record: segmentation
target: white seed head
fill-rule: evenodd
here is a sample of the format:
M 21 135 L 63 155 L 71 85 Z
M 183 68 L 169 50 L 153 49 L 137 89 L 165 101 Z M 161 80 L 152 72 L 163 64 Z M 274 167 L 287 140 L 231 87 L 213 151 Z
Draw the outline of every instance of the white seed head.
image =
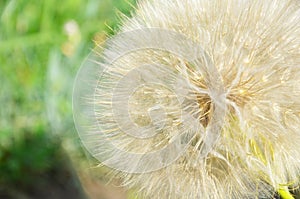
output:
M 299 185 L 300 162 L 300 2 L 295 0 L 145 0 L 140 2 L 134 16 L 124 22 L 119 34 L 107 41 L 105 46 L 96 48 L 78 73 L 74 91 L 74 116 L 77 128 L 84 145 L 101 163 L 114 169 L 124 180 L 124 185 L 138 189 L 144 198 L 197 198 L 210 199 L 271 197 L 275 191 Z

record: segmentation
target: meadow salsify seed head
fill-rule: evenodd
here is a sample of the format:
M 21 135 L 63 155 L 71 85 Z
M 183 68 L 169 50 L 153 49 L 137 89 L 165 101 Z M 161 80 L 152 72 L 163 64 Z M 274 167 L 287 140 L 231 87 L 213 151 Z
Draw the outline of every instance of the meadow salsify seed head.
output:
M 118 34 L 107 41 L 104 46 L 97 47 L 84 63 L 77 75 L 73 98 L 75 123 L 84 145 L 102 164 L 111 167 L 124 181 L 124 185 L 138 189 L 144 198 L 201 198 L 205 199 L 240 198 L 271 198 L 275 191 L 288 195 L 287 189 L 299 185 L 300 162 L 300 2 L 296 0 L 189 0 L 145 0 L 139 2 L 134 17 L 125 20 Z

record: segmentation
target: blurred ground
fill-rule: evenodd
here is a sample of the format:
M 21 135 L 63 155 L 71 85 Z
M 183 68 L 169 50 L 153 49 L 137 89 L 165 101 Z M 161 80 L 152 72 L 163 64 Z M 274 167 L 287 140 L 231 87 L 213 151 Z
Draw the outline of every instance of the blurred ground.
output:
M 129 15 L 135 0 L 66 0 L 62 1 L 54 0 L 0 0 L 0 142 L 0 199 L 28 199 L 53 198 L 57 199 L 64 198 L 121 199 L 126 198 L 126 194 L 120 187 L 104 185 L 108 179 L 104 177 L 105 173 L 102 168 L 90 169 L 98 164 L 83 151 L 73 123 L 72 110 L 72 87 L 76 73 L 84 59 L 95 45 L 102 42 L 115 31 L 119 21 L 118 13 Z

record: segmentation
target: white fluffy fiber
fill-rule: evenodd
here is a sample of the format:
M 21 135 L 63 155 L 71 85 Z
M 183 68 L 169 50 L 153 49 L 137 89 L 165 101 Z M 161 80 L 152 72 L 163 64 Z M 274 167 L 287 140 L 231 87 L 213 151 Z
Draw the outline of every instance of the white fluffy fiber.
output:
M 195 132 L 187 150 L 173 163 L 161 169 L 146 173 L 117 172 L 123 179 L 125 185 L 139 190 L 142 196 L 147 198 L 212 199 L 272 197 L 276 191 L 286 190 L 299 184 L 300 167 L 300 4 L 299 0 L 141 0 L 133 17 L 125 20 L 121 30 L 123 32 L 146 28 L 160 28 L 180 33 L 201 46 L 208 55 L 220 76 L 225 89 L 226 109 L 224 122 L 219 137 L 210 152 L 203 158 L 198 157 L 203 138 Z M 104 132 L 111 135 L 111 139 L 115 140 L 119 148 L 141 153 L 159 149 L 168 144 L 169 140 L 182 129 L 172 126 L 175 124 L 164 118 L 165 126 L 159 135 L 148 139 L 136 139 L 124 134 L 121 128 L 114 124 L 112 109 L 119 109 L 111 106 L 113 86 L 121 77 L 142 63 L 163 63 L 177 70 L 184 62 L 181 58 L 157 50 L 145 49 L 120 58 L 100 81 L 101 86 L 96 91 L 95 105 L 100 107 L 95 117 Z M 137 88 L 130 98 L 129 107 L 132 121 L 141 126 L 151 122 L 144 113 L 148 108 L 155 105 L 151 100 L 156 99 L 167 108 L 167 118 L 175 120 L 180 113 L 174 97 L 167 88 L 138 88 L 138 85 L 131 85 Z M 204 92 L 196 94 L 186 93 L 194 96 L 199 106 L 191 106 L 204 130 L 213 120 L 211 116 L 214 110 L 210 96 Z M 202 74 L 190 69 L 191 84 L 202 89 L 207 89 L 209 82 L 204 81 Z M 103 63 L 111 61 L 108 52 L 105 55 Z M 117 160 L 124 161 L 121 157 L 115 154 Z M 178 75 L 184 75 L 181 70 L 178 70 Z M 97 143 L 97 138 L 90 139 Z M 118 99 L 122 98 L 122 92 Z M 132 160 L 133 166 L 136 160 Z M 147 92 L 153 95 L 148 96 Z

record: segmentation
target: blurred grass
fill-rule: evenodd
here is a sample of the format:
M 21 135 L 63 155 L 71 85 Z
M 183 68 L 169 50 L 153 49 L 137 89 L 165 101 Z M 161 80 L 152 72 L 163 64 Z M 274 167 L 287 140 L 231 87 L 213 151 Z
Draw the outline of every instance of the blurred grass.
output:
M 70 90 L 74 76 L 82 60 L 94 46 L 93 41 L 105 37 L 104 32 L 113 33 L 107 26 L 116 27 L 118 22 L 116 15 L 115 8 L 128 15 L 129 4 L 120 0 L 91 0 L 87 1 L 81 0 L 67 0 L 63 1 L 53 0 L 42 1 L 34 0 L 5 0 L 0 2 L 1 19 L 0 24 L 0 78 L 1 82 L 0 91 L 0 101 L 5 107 L 1 108 L 0 115 L 1 115 L 0 126 L 4 129 L 12 129 L 17 130 L 25 126 L 31 126 L 48 125 L 47 99 L 48 100 L 53 91 L 57 98 L 65 97 L 66 101 L 59 100 L 60 104 L 56 108 L 63 114 L 71 114 L 70 99 Z
M 102 42 L 106 37 L 106 33 L 111 34 L 117 29 L 119 21 L 117 14 L 119 11 L 129 16 L 131 4 L 135 4 L 135 0 L 66 0 L 62 1 L 54 0 L 0 0 L 0 7 L 0 138 L 0 186 L 18 181 L 29 183 L 34 180 L 29 176 L 47 171 L 54 166 L 59 159 L 57 155 L 61 144 L 76 155 L 81 146 L 73 123 L 72 110 L 72 86 L 77 71 L 84 59 L 95 45 L 95 42 Z

